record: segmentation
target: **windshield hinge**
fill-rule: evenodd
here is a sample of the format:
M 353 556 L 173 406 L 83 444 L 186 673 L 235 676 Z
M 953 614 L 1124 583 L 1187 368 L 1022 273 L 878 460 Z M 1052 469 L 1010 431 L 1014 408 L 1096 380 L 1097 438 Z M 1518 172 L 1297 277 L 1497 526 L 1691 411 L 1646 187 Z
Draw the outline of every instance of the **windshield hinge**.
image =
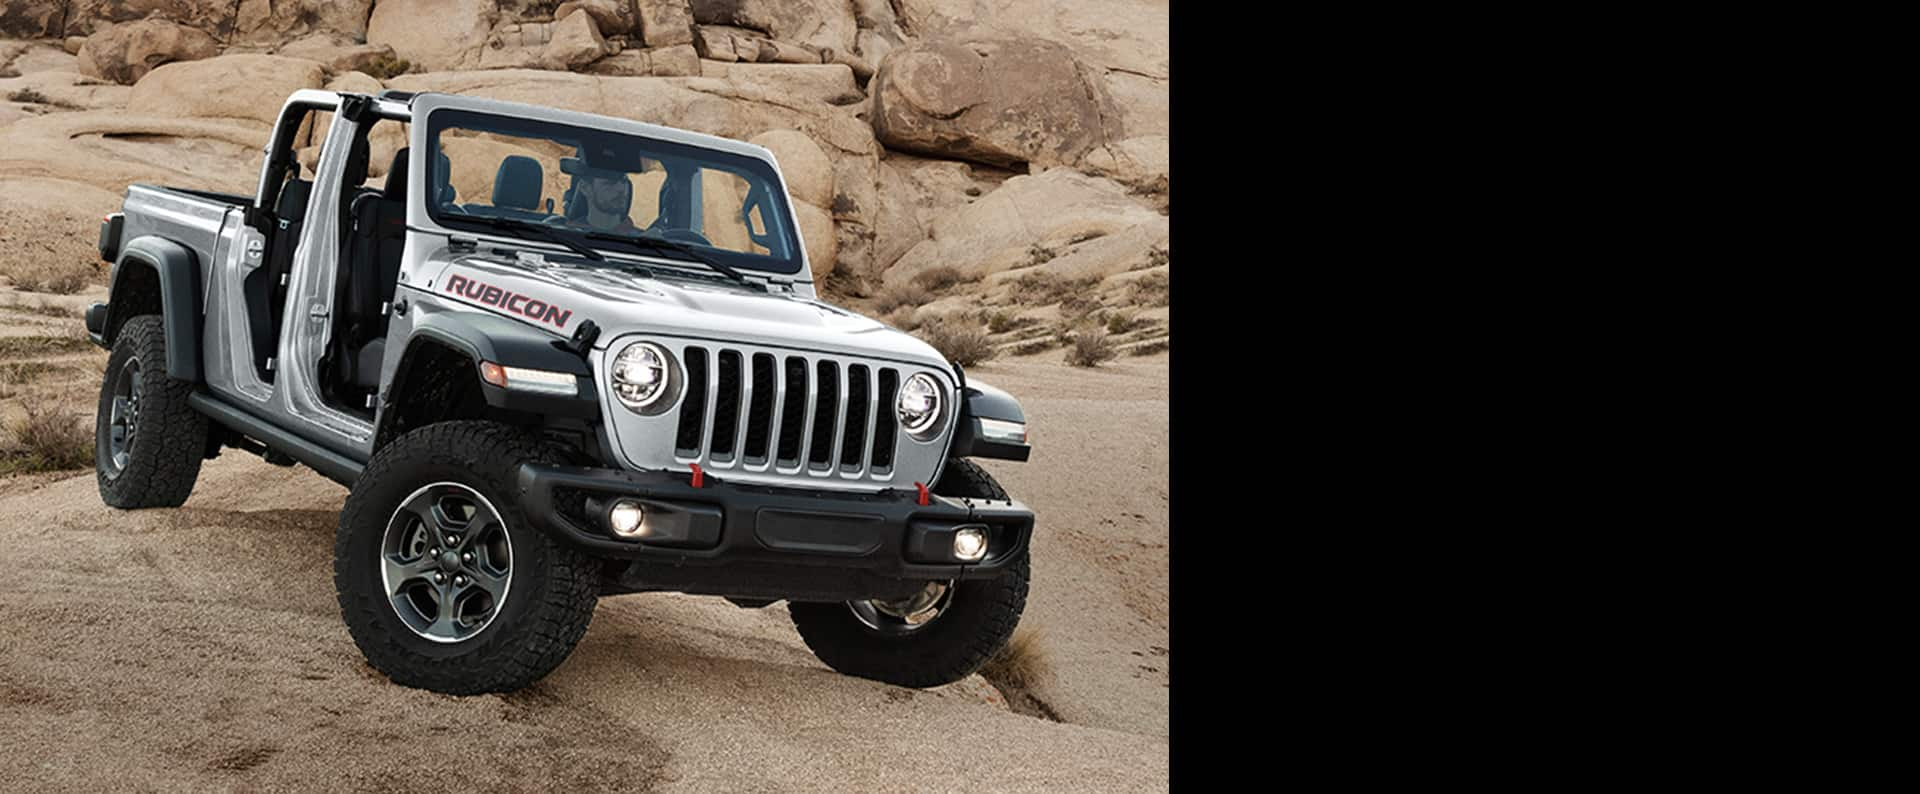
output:
M 448 248 L 451 253 L 468 253 L 476 251 L 478 246 L 478 242 L 477 238 L 450 235 L 448 238 Z

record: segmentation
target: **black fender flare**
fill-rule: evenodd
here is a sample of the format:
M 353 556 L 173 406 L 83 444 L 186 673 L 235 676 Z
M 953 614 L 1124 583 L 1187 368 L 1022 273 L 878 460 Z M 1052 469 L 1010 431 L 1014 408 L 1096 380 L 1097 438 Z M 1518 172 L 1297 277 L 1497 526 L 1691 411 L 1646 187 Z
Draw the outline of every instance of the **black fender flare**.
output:
M 429 311 L 417 305 L 418 314 L 403 348 L 402 366 L 411 360 L 411 352 L 423 342 L 438 343 L 468 356 L 477 367 L 482 362 L 575 375 L 579 388 L 575 396 L 536 394 L 512 390 L 481 381 L 481 389 L 490 407 L 540 414 L 598 420 L 599 406 L 591 369 L 581 356 L 561 346 L 561 341 L 551 334 L 514 320 L 484 312 Z M 397 370 L 393 381 L 399 381 L 401 374 Z
M 105 345 L 111 348 L 119 330 L 137 309 L 130 301 L 119 299 L 137 269 L 151 269 L 157 281 L 167 348 L 167 371 L 170 377 L 191 382 L 201 381 L 201 336 L 202 320 L 199 266 L 193 251 L 180 243 L 158 236 L 148 235 L 133 239 L 122 246 L 112 271 L 107 316 L 102 338 Z
M 987 419 L 1026 424 L 1024 412 L 1017 399 L 1008 393 L 978 380 L 969 378 L 962 387 L 960 412 L 954 439 L 949 452 L 950 457 L 981 457 L 1025 461 L 1030 458 L 1031 448 L 1027 443 L 983 438 L 979 420 Z

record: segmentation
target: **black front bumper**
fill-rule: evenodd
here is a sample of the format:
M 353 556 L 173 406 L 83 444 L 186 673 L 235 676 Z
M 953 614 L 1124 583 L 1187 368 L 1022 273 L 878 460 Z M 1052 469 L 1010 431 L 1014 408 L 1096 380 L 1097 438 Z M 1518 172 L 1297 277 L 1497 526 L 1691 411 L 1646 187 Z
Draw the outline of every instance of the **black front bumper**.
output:
M 1026 553 L 1034 522 L 1033 513 L 1019 502 L 948 498 L 931 495 L 923 506 L 916 491 L 889 490 L 874 494 L 792 489 L 723 482 L 708 474 L 700 488 L 692 486 L 690 474 L 524 464 L 517 473 L 521 504 L 532 524 L 597 557 L 629 563 L 609 576 L 616 591 L 661 590 L 751 598 L 827 601 L 906 594 L 918 589 L 925 580 L 997 578 L 1009 563 Z M 663 539 L 634 541 L 617 538 L 607 521 L 605 509 L 619 497 L 639 500 L 668 527 Z M 951 554 L 952 532 L 966 525 L 985 526 L 990 540 L 987 556 L 977 563 L 959 563 Z

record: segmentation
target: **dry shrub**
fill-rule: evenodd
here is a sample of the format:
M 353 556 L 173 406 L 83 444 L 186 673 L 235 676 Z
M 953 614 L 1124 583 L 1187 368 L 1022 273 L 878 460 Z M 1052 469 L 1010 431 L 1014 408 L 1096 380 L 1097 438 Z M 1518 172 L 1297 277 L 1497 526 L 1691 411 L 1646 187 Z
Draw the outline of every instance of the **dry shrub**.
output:
M 992 334 L 1004 333 L 1015 330 L 1034 324 L 1034 320 L 1021 316 L 1016 312 L 1004 310 L 999 310 L 988 315 L 986 319 L 988 329 Z
M 1038 629 L 1020 628 L 1005 646 L 985 663 L 979 671 L 980 675 L 1000 691 L 1015 712 L 1030 716 L 1059 721 L 1060 717 L 1054 709 L 1034 692 L 1035 687 L 1053 676 L 1053 666 Z
M 933 296 L 927 289 L 914 282 L 909 282 L 883 290 L 875 297 L 876 307 L 882 314 L 889 313 L 902 306 L 917 307 L 933 301 Z
M 68 263 L 64 265 L 44 262 L 36 262 L 22 267 L 18 270 L 10 273 L 15 288 L 25 292 L 34 292 L 56 294 L 73 294 L 87 287 L 97 275 L 98 267 L 90 263 Z
M 1150 325 L 1151 321 L 1139 317 L 1137 311 L 1130 309 L 1118 309 L 1107 312 L 1105 316 L 1105 324 L 1107 331 L 1111 334 L 1121 334 Z
M 1088 323 L 1093 313 L 1102 307 L 1098 300 L 1083 294 L 1073 294 L 1060 302 L 1061 321 L 1066 325 L 1072 327 L 1077 327 Z
M 8 304 L 1 308 L 48 317 L 76 319 L 81 318 L 81 313 L 73 309 L 42 301 L 30 304 L 24 302 Z
M 893 327 L 905 331 L 911 331 L 921 325 L 917 309 L 911 306 L 899 306 L 892 311 L 882 316 L 880 320 Z
M 412 68 L 412 64 L 407 60 L 390 55 L 382 54 L 366 66 L 362 71 L 381 81 L 406 73 Z
M 926 290 L 935 291 L 944 290 L 956 285 L 974 280 L 966 277 L 956 268 L 949 266 L 937 266 L 918 273 L 911 279 L 912 283 Z
M 1103 328 L 1090 328 L 1075 335 L 1066 355 L 1067 363 L 1080 367 L 1095 367 L 1117 356 L 1117 351 Z
M 1048 305 L 1075 297 L 1082 297 L 1091 292 L 1101 281 L 1099 277 L 1065 278 L 1046 272 L 1036 272 L 1021 276 L 1012 282 L 1016 298 L 1023 303 L 1039 306 Z
M 1037 266 L 1052 260 L 1057 254 L 1053 249 L 1045 247 L 1036 242 L 1029 245 L 1027 266 Z
M 92 344 L 87 338 L 75 336 L 12 336 L 0 338 L 0 356 L 9 358 L 30 355 L 42 355 L 80 351 L 92 348 Z
M 969 324 L 950 318 L 943 318 L 937 321 L 922 325 L 916 334 L 931 345 L 950 361 L 965 367 L 993 358 L 997 351 L 990 342 L 987 332 L 978 326 Z
M 1129 287 L 1129 303 L 1141 306 L 1168 306 L 1170 288 L 1168 275 L 1164 272 L 1145 275 L 1132 281 Z
M 35 402 L 27 402 L 25 416 L 8 427 L 14 442 L 0 459 L 0 468 L 12 472 L 33 472 L 78 469 L 92 465 L 94 457 L 94 440 L 92 431 L 81 415 Z

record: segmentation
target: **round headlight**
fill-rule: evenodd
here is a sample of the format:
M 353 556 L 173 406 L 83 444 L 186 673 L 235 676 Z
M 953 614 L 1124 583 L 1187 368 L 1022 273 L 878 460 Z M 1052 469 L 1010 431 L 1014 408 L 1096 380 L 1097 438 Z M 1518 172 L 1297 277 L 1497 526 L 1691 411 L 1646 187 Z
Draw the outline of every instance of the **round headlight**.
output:
M 625 347 L 616 357 L 612 366 L 611 381 L 614 394 L 621 403 L 633 411 L 644 413 L 656 413 L 672 403 L 672 394 L 677 380 L 671 356 L 664 348 L 649 342 L 636 342 Z
M 940 425 L 942 396 L 938 383 L 930 376 L 924 373 L 918 373 L 908 378 L 900 389 L 897 401 L 897 414 L 904 429 L 910 436 L 924 441 L 935 435 Z

